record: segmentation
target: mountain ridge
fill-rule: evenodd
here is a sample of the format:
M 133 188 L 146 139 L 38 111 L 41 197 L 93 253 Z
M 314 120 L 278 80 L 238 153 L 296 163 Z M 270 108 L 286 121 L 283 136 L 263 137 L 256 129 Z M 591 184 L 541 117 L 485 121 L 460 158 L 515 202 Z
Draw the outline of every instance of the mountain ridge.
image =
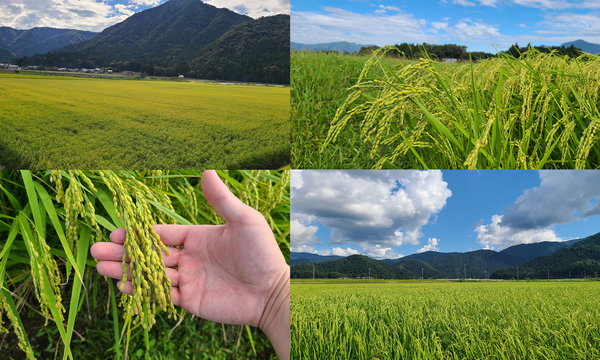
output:
M 83 30 L 52 28 L 50 27 L 35 27 L 31 29 L 21 30 L 5 26 L 0 28 L 0 48 L 13 52 L 15 58 L 23 56 L 30 56 L 39 53 L 43 53 L 72 44 L 88 40 L 94 37 L 97 33 Z

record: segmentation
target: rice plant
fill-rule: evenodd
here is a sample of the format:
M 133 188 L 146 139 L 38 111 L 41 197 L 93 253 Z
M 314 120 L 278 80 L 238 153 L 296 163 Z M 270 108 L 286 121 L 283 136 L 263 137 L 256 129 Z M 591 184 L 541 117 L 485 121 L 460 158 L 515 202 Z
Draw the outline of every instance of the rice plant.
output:
M 57 328 L 63 347 L 63 359 L 73 359 L 72 343 L 76 316 L 90 296 L 95 304 L 98 285 L 94 283 L 93 293 L 84 283 L 89 272 L 96 272 L 94 259 L 89 255 L 89 248 L 94 242 L 109 241 L 108 236 L 115 228 L 125 227 L 130 234 L 125 245 L 129 257 L 134 259 L 131 270 L 136 291 L 133 296 L 122 294 L 123 321 L 119 320 L 115 286 L 111 280 L 107 280 L 112 313 L 114 346 L 112 350 L 116 359 L 126 356 L 131 333 L 137 328 L 143 328 L 147 358 L 149 346 L 148 333 L 162 310 L 180 321 L 184 313 L 175 309 L 170 299 L 171 290 L 160 251 L 165 249 L 151 226 L 158 224 L 225 224 L 203 197 L 200 185 L 201 171 L 41 171 L 0 171 L 0 305 L 0 331 L 7 333 L 10 327 L 18 338 L 20 347 L 28 359 L 35 359 L 31 340 L 36 334 L 29 333 L 22 320 L 24 311 L 34 311 Z M 271 227 L 285 258 L 289 263 L 289 171 L 221 171 L 218 173 L 236 196 L 262 213 Z
M 556 53 L 544 54 L 532 49 L 518 59 L 505 54 L 493 59 L 461 65 L 447 65 L 430 59 L 425 52 L 420 62 L 388 66 L 383 60 L 386 52 L 395 47 L 388 46 L 375 52 L 367 62 L 343 104 L 338 109 L 319 152 L 326 154 L 335 150 L 331 148 L 341 134 L 357 122 L 365 148 L 377 169 L 400 167 L 410 168 L 475 169 L 539 169 L 543 168 L 592 169 L 600 168 L 600 117 L 598 96 L 600 89 L 600 57 L 585 53 L 574 60 Z
M 291 359 L 438 359 L 474 360 L 595 359 L 600 358 L 600 310 L 597 305 L 600 283 L 596 281 L 577 282 L 431 283 L 409 284 L 390 283 L 372 284 L 327 284 L 291 283 Z

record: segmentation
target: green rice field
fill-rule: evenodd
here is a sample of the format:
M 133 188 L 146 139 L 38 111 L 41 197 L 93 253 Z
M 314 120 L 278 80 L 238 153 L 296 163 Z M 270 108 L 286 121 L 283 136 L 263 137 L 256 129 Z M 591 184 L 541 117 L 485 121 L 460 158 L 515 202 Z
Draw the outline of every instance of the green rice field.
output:
M 7 168 L 47 169 L 52 168 L 156 168 L 174 169 L 229 168 L 277 168 L 290 164 L 289 88 L 254 86 L 142 80 L 118 80 L 0 73 L 0 166 Z
M 324 168 L 492 169 L 600 169 L 600 79 L 600 58 L 589 53 L 572 60 L 556 53 L 544 54 L 532 50 L 519 58 L 503 55 L 482 62 L 446 64 L 425 57 L 417 62 L 394 60 L 383 56 L 388 47 L 370 58 L 347 55 L 301 52 L 292 54 L 291 96 L 293 145 L 292 156 L 293 167 Z
M 549 359 L 600 359 L 600 281 L 563 282 L 518 282 L 446 283 L 418 282 L 366 284 L 347 283 L 337 284 L 291 283 L 291 359 Z

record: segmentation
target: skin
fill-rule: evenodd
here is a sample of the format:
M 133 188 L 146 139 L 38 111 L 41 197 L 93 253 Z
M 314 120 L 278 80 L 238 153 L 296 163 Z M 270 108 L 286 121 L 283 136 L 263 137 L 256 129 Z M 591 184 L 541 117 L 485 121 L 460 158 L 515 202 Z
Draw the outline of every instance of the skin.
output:
M 285 360 L 290 358 L 290 270 L 265 219 L 259 212 L 244 204 L 232 194 L 214 171 L 204 171 L 201 181 L 203 192 L 210 205 L 226 221 L 226 225 L 157 225 L 153 228 L 159 235 L 162 242 L 168 246 L 183 246 L 183 248 L 171 248 L 169 256 L 163 255 L 167 275 L 172 281 L 172 302 L 199 317 L 221 323 L 252 325 L 261 328 L 270 339 L 279 357 Z M 98 260 L 97 269 L 100 274 L 117 279 L 122 279 L 122 258 L 125 253 L 124 245 L 126 234 L 125 229 L 121 228 L 112 232 L 110 236 L 111 242 L 95 243 L 91 249 L 92 256 Z M 122 292 L 132 295 L 133 289 L 130 274 Z

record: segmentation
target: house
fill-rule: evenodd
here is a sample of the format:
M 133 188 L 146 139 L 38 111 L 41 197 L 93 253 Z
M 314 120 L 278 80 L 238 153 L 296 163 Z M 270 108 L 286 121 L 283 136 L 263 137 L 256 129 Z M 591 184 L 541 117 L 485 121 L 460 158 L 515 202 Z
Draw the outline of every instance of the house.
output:
M 107 70 L 108 75 L 109 74 L 113 74 L 113 70 Z
M 179 75 L 179 78 L 184 78 L 184 75 Z
M 37 66 L 27 66 L 27 69 L 30 70 L 35 70 L 39 67 Z
M 123 71 L 122 74 L 124 76 L 132 76 L 135 74 L 131 71 Z
M 17 65 L 8 65 L 8 70 L 16 70 L 18 71 L 23 69 Z
M 59 68 L 55 70 L 59 71 L 67 71 L 67 69 L 65 68 Z
M 442 58 L 442 63 L 454 63 L 458 60 L 455 58 Z

